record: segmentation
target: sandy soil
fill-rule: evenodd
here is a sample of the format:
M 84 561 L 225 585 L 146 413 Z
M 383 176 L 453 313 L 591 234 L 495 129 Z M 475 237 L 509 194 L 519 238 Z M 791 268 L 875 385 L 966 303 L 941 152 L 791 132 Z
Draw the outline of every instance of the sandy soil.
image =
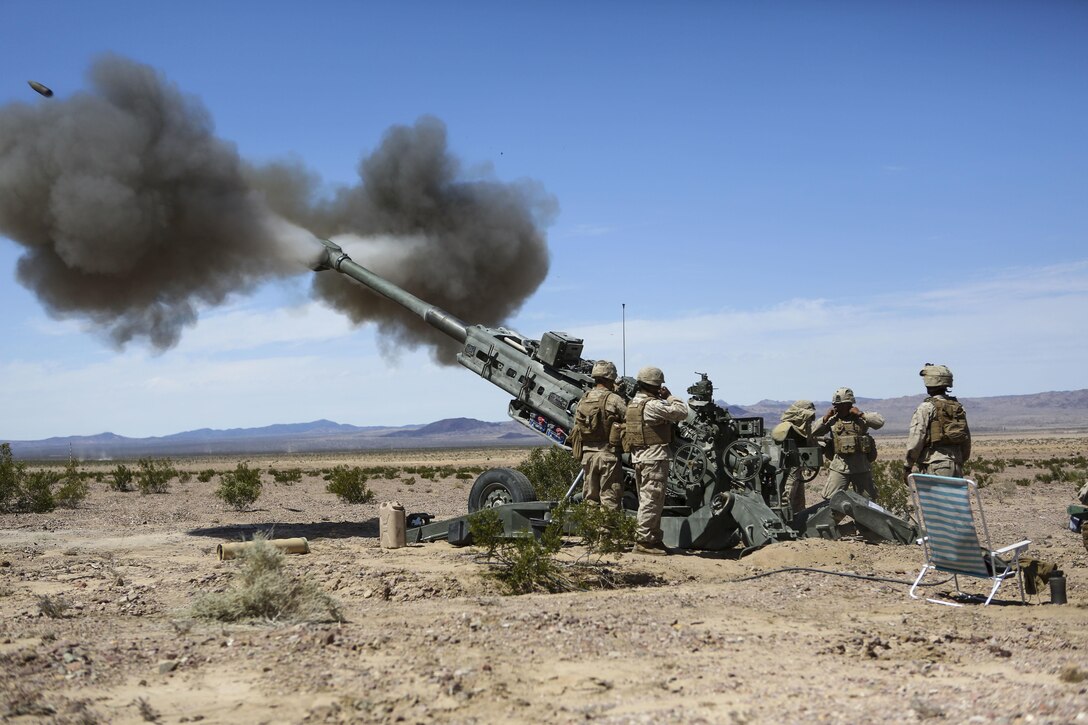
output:
M 908 584 L 922 564 L 919 547 L 807 540 L 773 545 L 748 557 L 693 552 L 658 558 L 621 554 L 608 564 L 623 574 L 645 574 L 650 585 L 619 590 L 508 597 L 496 593 L 474 551 L 437 543 L 383 551 L 378 544 L 377 501 L 398 499 L 410 510 L 449 516 L 463 514 L 470 480 L 372 480 L 376 503 L 351 507 L 338 501 L 315 475 L 289 487 L 267 483 L 253 511 L 233 512 L 211 495 L 217 482 L 177 484 L 166 494 L 117 493 L 98 483 L 78 510 L 0 516 L 0 717 L 13 722 L 560 722 L 645 723 L 669 721 L 720 723 L 837 722 L 1088 722 L 1088 557 L 1079 535 L 1067 531 L 1065 506 L 1075 500 L 1069 484 L 1013 485 L 1026 472 L 1009 469 L 983 492 L 994 539 L 1003 544 L 1030 537 L 1034 556 L 1060 564 L 1068 575 L 1068 606 L 1052 606 L 1046 593 L 1026 607 L 1011 603 L 1016 588 L 1002 588 L 1003 606 L 953 608 L 907 598 Z M 338 624 L 211 624 L 190 619 L 186 611 L 197 596 L 227 587 L 240 562 L 216 560 L 215 545 L 271 530 L 276 537 L 307 536 L 313 553 L 288 557 L 289 567 L 316 580 L 341 603 L 346 621 Z M 524 450 L 410 452 L 332 457 L 250 457 L 251 465 L 314 468 L 340 461 L 360 465 L 512 465 L 524 458 Z M 1038 458 L 1086 453 L 1085 437 L 1040 436 L 1029 439 L 987 438 L 975 443 L 978 455 Z M 797 571 L 738 581 L 786 567 L 807 567 L 894 580 L 880 581 Z M 188 469 L 232 468 L 237 459 L 183 461 Z M 43 595 L 70 605 L 60 618 L 45 615 L 40 604 Z M 814 501 L 823 479 L 815 480 L 808 498 Z M 899 451 L 899 443 L 883 442 L 882 451 Z

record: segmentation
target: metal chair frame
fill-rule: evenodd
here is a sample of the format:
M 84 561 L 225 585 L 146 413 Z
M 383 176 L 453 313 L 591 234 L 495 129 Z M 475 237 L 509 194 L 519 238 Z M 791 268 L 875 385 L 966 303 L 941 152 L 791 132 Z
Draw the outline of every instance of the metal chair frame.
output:
M 1026 601 L 1018 558 L 1032 543 L 1027 539 L 999 549 L 993 548 L 977 484 L 971 479 L 912 473 L 908 479 L 921 524 L 926 534 L 919 542 L 924 548 L 925 562 L 909 593 L 914 600 L 920 598 L 915 592 L 927 571 L 934 570 L 952 574 L 956 591 L 960 596 L 982 600 L 982 596 L 964 592 L 959 585 L 959 575 L 992 580 L 992 587 L 982 603 L 986 606 L 992 601 L 1002 582 L 1009 578 L 1016 578 L 1022 603 Z M 963 604 L 927 598 L 929 602 L 958 607 Z M 978 514 L 978 527 L 970 504 L 973 496 Z M 983 541 L 979 541 L 979 528 Z

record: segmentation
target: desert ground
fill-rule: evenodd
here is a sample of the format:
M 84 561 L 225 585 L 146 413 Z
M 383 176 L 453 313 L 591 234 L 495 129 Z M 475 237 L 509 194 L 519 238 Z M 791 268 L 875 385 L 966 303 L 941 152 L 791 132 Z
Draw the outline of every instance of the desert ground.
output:
M 326 491 L 320 474 L 278 486 L 266 474 L 262 496 L 249 510 L 235 511 L 213 496 L 217 481 L 172 482 L 169 493 L 117 492 L 98 482 L 78 508 L 0 516 L 0 718 L 11 722 L 314 723 L 343 722 L 858 723 L 879 722 L 1088 723 L 1088 557 L 1080 535 L 1068 531 L 1065 507 L 1076 499 L 1070 483 L 1022 482 L 1033 472 L 1008 468 L 983 489 L 984 506 L 996 544 L 1032 539 L 1031 555 L 1060 565 L 1067 575 L 1068 605 L 1052 605 L 1047 591 L 1021 607 L 1014 584 L 1003 585 L 997 605 L 951 607 L 908 598 L 908 589 L 922 562 L 921 548 L 850 540 L 777 543 L 752 554 L 684 552 L 661 558 L 619 553 L 602 563 L 634 586 L 556 594 L 502 595 L 477 550 L 437 542 L 384 551 L 379 545 L 378 505 L 388 499 L 444 518 L 463 514 L 471 480 L 401 475 L 367 482 L 377 495 L 372 504 L 348 505 Z M 219 623 L 194 618 L 190 609 L 201 596 L 230 587 L 242 562 L 217 560 L 216 544 L 250 538 L 256 532 L 309 538 L 311 553 L 284 557 L 288 570 L 316 582 L 339 603 L 344 621 Z M 251 466 L 311 469 L 336 464 L 391 467 L 516 465 L 527 455 L 523 448 L 324 456 L 248 457 Z M 1085 434 L 1033 434 L 976 439 L 975 455 L 1032 460 L 1088 454 Z M 182 470 L 231 469 L 242 457 L 174 461 Z M 950 590 L 942 575 L 930 575 L 927 596 Z M 882 455 L 896 456 L 901 442 L 882 440 Z M 83 469 L 108 471 L 116 462 L 87 462 Z M 817 501 L 823 477 L 809 484 L 809 502 Z M 791 567 L 815 568 L 835 573 L 773 572 Z M 574 558 L 586 553 L 573 542 L 560 556 Z

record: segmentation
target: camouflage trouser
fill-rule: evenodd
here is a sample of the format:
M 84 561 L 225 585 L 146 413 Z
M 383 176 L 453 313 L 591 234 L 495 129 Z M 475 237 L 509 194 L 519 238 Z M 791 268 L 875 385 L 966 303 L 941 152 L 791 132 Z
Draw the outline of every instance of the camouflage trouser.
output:
M 639 500 L 639 505 L 636 522 L 636 539 L 637 543 L 653 545 L 661 541 L 663 533 L 660 527 L 669 468 L 669 460 L 662 460 L 636 464 L 635 469 Z
M 585 503 L 596 504 L 619 510 L 622 498 L 622 474 L 619 461 L 610 450 L 598 450 L 585 449 L 581 461 L 584 473 L 583 486 L 583 499 Z
M 877 494 L 871 471 L 846 474 L 833 470 L 828 472 L 828 477 L 823 492 L 824 498 L 829 499 L 837 492 L 850 486 L 858 493 L 873 501 L 877 500 Z
M 806 508 L 805 503 L 805 485 L 802 480 L 800 468 L 795 468 L 791 470 L 786 479 L 786 491 L 792 512 L 795 515 Z
M 938 460 L 919 466 L 920 471 L 927 474 L 950 477 L 962 477 L 963 473 L 962 465 L 951 459 L 946 459 L 942 460 Z

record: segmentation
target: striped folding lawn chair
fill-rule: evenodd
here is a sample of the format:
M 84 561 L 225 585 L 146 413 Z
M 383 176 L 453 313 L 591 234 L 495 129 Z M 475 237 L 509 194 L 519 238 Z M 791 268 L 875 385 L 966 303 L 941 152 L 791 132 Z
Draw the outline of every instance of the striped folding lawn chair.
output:
M 959 581 L 960 576 L 991 580 L 992 586 L 983 603 L 989 604 L 1003 581 L 1015 577 L 1019 588 L 1021 602 L 1025 601 L 1019 559 L 1031 542 L 1026 540 L 998 549 L 993 548 L 983 512 L 977 484 L 970 479 L 911 473 L 909 480 L 924 536 L 920 541 L 924 548 L 926 560 L 910 591 L 910 597 L 917 599 L 915 592 L 926 573 L 931 569 L 952 574 L 957 594 L 965 598 L 984 599 L 981 595 L 969 594 L 962 591 Z M 976 528 L 971 503 L 972 494 L 975 498 L 980 527 Z M 963 605 L 934 599 L 928 601 L 956 606 Z

